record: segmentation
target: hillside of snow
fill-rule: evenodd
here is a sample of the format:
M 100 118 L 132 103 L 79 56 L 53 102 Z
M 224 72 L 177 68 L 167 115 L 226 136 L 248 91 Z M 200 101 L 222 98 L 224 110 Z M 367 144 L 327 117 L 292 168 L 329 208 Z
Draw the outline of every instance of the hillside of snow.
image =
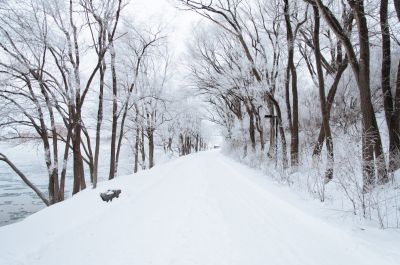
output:
M 170 265 L 211 264 L 219 265 L 296 264 L 334 265 L 343 264 L 361 265 L 378 264 L 400 264 L 400 233 L 396 230 L 382 230 L 367 226 L 361 227 L 352 223 L 338 220 L 330 211 L 319 204 L 302 199 L 288 188 L 280 186 L 264 175 L 236 162 L 217 151 L 208 151 L 183 157 L 137 174 L 118 178 L 112 181 L 102 182 L 96 190 L 86 190 L 63 202 L 45 209 L 16 224 L 0 227 L 0 265 L 20 265 L 81 264 L 90 265 L 107 264 Z M 109 189 L 123 189 L 120 197 L 109 203 L 101 201 L 99 193 Z

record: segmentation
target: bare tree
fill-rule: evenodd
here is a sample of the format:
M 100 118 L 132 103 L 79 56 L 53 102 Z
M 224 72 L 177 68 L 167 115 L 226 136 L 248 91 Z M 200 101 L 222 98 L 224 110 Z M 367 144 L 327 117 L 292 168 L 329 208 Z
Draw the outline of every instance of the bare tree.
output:
M 356 79 L 360 94 L 361 108 L 363 116 L 363 146 L 362 151 L 363 165 L 364 187 L 365 191 L 369 190 L 373 184 L 375 179 L 375 161 L 378 171 L 378 179 L 380 183 L 384 183 L 388 181 L 385 160 L 383 152 L 382 144 L 371 99 L 370 78 L 370 47 L 367 21 L 365 16 L 364 7 L 364 1 L 360 0 L 354 1 L 348 1 L 357 23 L 359 46 L 360 44 L 359 58 L 357 58 L 354 48 L 348 36 L 344 34 L 344 31 L 338 20 L 325 4 L 320 0 L 316 0 L 315 2 L 328 25 L 342 42 L 345 48 Z
M 392 172 L 400 167 L 398 160 L 400 147 L 400 131 L 399 124 L 400 112 L 398 111 L 400 99 L 400 93 L 392 94 L 391 83 L 391 40 L 388 17 L 388 0 L 382 0 L 380 6 L 380 22 L 382 41 L 382 54 L 381 77 L 381 87 L 382 91 L 386 122 L 388 127 L 389 137 L 389 171 Z
M 107 65 L 105 59 L 105 55 L 110 50 L 112 62 L 114 61 L 113 57 L 114 47 L 113 43 L 115 38 L 116 32 L 120 17 L 121 10 L 123 9 L 124 5 L 121 0 L 116 0 L 104 2 L 102 1 L 92 1 L 82 0 L 81 3 L 85 11 L 86 22 L 90 30 L 92 40 L 97 57 L 101 59 L 99 67 L 99 87 L 98 106 L 96 128 L 95 148 L 94 155 L 90 155 L 92 161 L 89 165 L 91 172 L 91 178 L 94 188 L 96 188 L 98 176 L 98 171 L 99 155 L 101 136 L 101 128 L 103 120 L 103 113 L 105 78 Z M 87 137 L 87 145 L 90 146 L 90 137 Z M 112 70 L 115 74 L 115 66 L 112 65 Z M 92 148 L 87 148 L 90 153 Z M 115 88 L 113 85 L 113 92 L 115 92 Z
M 244 55 L 249 64 L 250 72 L 255 80 L 259 83 L 262 83 L 263 79 L 255 64 L 254 56 L 252 55 L 250 47 L 246 41 L 243 24 L 239 23 L 244 20 L 240 17 L 239 17 L 241 1 L 232 0 L 225 3 L 220 2 L 216 3 L 206 3 L 202 1 L 180 1 L 187 9 L 198 13 L 216 24 L 235 38 L 242 49 Z M 277 118 L 279 125 L 279 129 L 281 137 L 284 168 L 287 164 L 286 153 L 286 142 L 285 140 L 282 116 L 279 103 L 269 91 L 265 91 L 265 95 L 272 103 L 276 111 Z
M 137 31 L 134 32 L 132 38 L 128 37 L 126 45 L 127 49 L 134 56 L 128 56 L 130 62 L 124 62 L 123 67 L 127 67 L 128 65 L 129 72 L 133 72 L 133 76 L 127 75 L 129 79 L 125 88 L 126 92 L 124 100 L 122 101 L 121 110 L 119 116 L 121 116 L 116 153 L 116 158 L 115 173 L 118 169 L 118 165 L 122 144 L 123 138 L 125 134 L 125 127 L 126 119 L 130 110 L 132 109 L 132 99 L 136 101 L 138 99 L 131 96 L 137 91 L 137 83 L 139 78 L 141 78 L 140 74 L 143 63 L 146 63 L 146 58 L 151 51 L 158 48 L 159 42 L 165 38 L 161 35 L 161 31 L 157 30 L 155 33 L 147 34 L 141 33 Z M 137 102 L 133 103 L 135 112 L 135 122 L 138 123 L 138 111 Z M 135 170 L 133 171 L 137 172 L 137 159 L 135 159 Z M 138 133 L 136 133 L 137 145 L 138 143 Z M 136 145 L 135 151 L 136 153 L 138 149 Z
M 298 32 L 300 28 L 307 20 L 307 16 L 305 15 L 304 19 L 300 21 L 297 20 L 299 10 L 295 10 L 292 14 L 290 6 L 289 0 L 284 0 L 284 8 L 283 10 L 285 19 L 287 40 L 288 56 L 285 84 L 285 90 L 287 111 L 289 123 L 289 127 L 291 132 L 291 163 L 292 167 L 298 166 L 299 162 L 299 117 L 298 102 L 297 79 L 297 72 L 296 67 L 294 63 L 294 56 L 295 40 Z M 290 103 L 290 96 L 289 83 L 291 79 L 292 105 Z M 297 21 L 293 30 L 292 26 L 292 17 L 294 17 Z M 297 9 L 297 6 L 294 7 Z

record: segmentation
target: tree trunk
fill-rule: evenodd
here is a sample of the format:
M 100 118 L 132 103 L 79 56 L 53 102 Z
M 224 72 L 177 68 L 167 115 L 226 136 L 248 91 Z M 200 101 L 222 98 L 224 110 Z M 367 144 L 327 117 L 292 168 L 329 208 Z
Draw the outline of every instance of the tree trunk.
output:
M 394 122 L 393 128 L 394 128 L 398 131 L 396 132 L 397 138 L 394 139 L 398 141 L 398 142 L 393 144 L 393 146 L 397 146 L 397 150 L 392 150 L 392 155 L 393 159 L 390 160 L 394 163 L 391 166 L 390 164 L 392 172 L 400 167 L 400 61 L 399 59 L 397 74 L 396 89 L 395 93 L 394 108 L 393 118 Z M 396 0 L 394 0 L 394 4 L 396 12 L 399 21 L 400 23 L 400 1 Z
M 299 129 L 298 106 L 297 79 L 297 74 L 296 67 L 294 64 L 294 38 L 290 18 L 289 0 L 284 0 L 284 14 L 286 26 L 288 47 L 288 61 L 286 79 L 286 103 L 290 102 L 289 95 L 289 79 L 291 79 L 292 105 L 292 110 L 290 110 L 290 103 L 288 106 L 288 113 L 291 113 L 292 118 L 290 120 L 290 114 L 289 117 L 291 126 L 291 151 L 290 149 L 291 157 L 291 167 L 297 167 L 299 162 Z
M 150 127 L 147 131 L 148 136 L 149 158 L 149 169 L 151 169 L 154 165 L 154 130 L 151 128 Z
M 358 81 L 360 90 L 361 104 L 361 108 L 363 113 L 365 142 L 363 157 L 366 159 L 364 164 L 365 180 L 366 185 L 365 190 L 369 189 L 370 185 L 373 181 L 374 170 L 373 165 L 369 165 L 371 160 L 373 164 L 373 154 L 371 150 L 375 151 L 375 156 L 378 175 L 378 182 L 382 183 L 386 183 L 388 180 L 384 155 L 381 140 L 373 107 L 371 100 L 370 83 L 370 59 L 368 27 L 364 9 L 363 0 L 358 0 L 356 4 L 352 6 L 355 13 L 359 35 L 360 49 L 359 72 Z
M 276 135 L 275 128 L 275 123 L 274 119 L 269 119 L 270 127 L 269 134 L 269 146 L 268 151 L 267 153 L 269 158 L 275 158 L 275 145 L 277 144 L 274 142 L 278 140 L 276 139 L 275 138 L 275 133 Z M 269 112 L 270 115 L 274 116 L 274 109 L 271 101 L 269 100 L 271 99 L 267 99 L 267 105 Z
M 256 123 L 255 121 L 256 128 L 259 134 L 260 142 L 260 147 L 262 151 L 264 151 L 265 145 L 264 136 L 264 132 L 261 120 L 259 113 L 259 110 L 256 111 L 254 105 L 253 108 L 253 112 L 255 117 Z
M 168 137 L 168 142 L 167 149 L 168 151 L 173 152 L 172 147 L 172 140 L 174 140 L 170 137 L 169 139 Z
M 124 135 L 124 129 L 127 112 L 127 106 L 126 109 L 123 114 L 123 116 L 121 120 L 120 130 L 117 144 L 116 159 L 115 168 L 115 172 L 118 172 L 119 159 L 122 146 L 122 142 Z
M 196 138 L 195 151 L 198 152 L 199 150 L 199 134 L 196 134 Z
M 183 152 L 184 148 L 184 144 L 182 132 L 179 136 L 180 146 L 179 155 L 182 156 L 184 155 L 184 150 Z
M 394 149 L 389 151 L 391 151 L 391 159 L 390 161 L 394 164 L 389 164 L 390 169 L 392 172 L 400 168 L 400 60 L 399 60 L 397 73 L 396 88 L 395 94 L 394 111 L 392 116 L 393 122 L 393 128 L 395 128 L 397 137 L 394 138 L 395 143 L 394 141 L 393 145 Z M 400 16 L 399 19 L 400 21 Z
M 113 98 L 112 103 L 113 101 L 112 108 L 112 124 L 111 137 L 110 164 L 109 179 L 113 179 L 115 177 L 116 169 L 116 137 L 118 118 L 117 107 L 118 109 L 117 100 L 117 78 L 116 74 L 115 55 L 115 51 L 113 42 L 111 42 L 110 45 L 111 66 L 112 78 L 112 88 Z
M 347 60 L 340 65 L 338 70 L 335 76 L 333 83 L 330 88 L 328 93 L 327 100 L 327 105 L 328 119 L 330 119 L 330 115 L 331 109 L 338 87 L 341 78 L 348 65 Z M 320 155 L 325 138 L 325 132 L 323 124 L 322 123 L 319 133 L 318 138 L 313 150 L 313 157 L 317 157 Z
M 84 175 L 84 169 L 82 156 L 81 151 L 81 124 L 80 113 L 78 109 L 74 116 L 74 134 L 72 138 L 73 142 L 73 171 L 74 175 L 73 188 L 73 194 L 75 194 L 80 191 L 86 188 L 86 185 Z
M 136 130 L 135 144 L 134 163 L 134 173 L 137 173 L 138 171 L 139 149 L 140 133 L 140 131 L 138 127 Z
M 65 192 L 65 182 L 67 170 L 68 161 L 70 145 L 71 138 L 72 132 L 72 128 L 70 127 L 68 128 L 67 137 L 65 143 L 64 155 L 63 160 L 63 164 L 60 181 L 60 201 L 62 201 L 64 200 Z
M 283 169 L 289 168 L 288 167 L 287 148 L 287 146 L 285 132 L 282 121 L 282 117 L 279 105 L 275 105 L 277 114 L 278 124 L 279 129 L 279 133 L 281 137 L 281 145 L 282 161 Z
M 144 131 L 142 127 L 141 132 L 141 137 L 140 146 L 141 154 L 142 166 L 142 170 L 145 170 L 146 168 L 146 162 L 145 145 L 145 140 Z
M 322 67 L 322 63 L 320 49 L 319 37 L 320 33 L 320 17 L 317 5 L 313 5 L 314 21 L 314 29 L 313 36 L 314 52 L 315 56 L 318 79 L 319 91 L 321 112 L 322 116 L 322 122 L 326 141 L 327 153 L 327 166 L 325 174 L 325 182 L 330 181 L 333 177 L 333 167 L 334 161 L 333 142 L 329 122 L 329 116 L 327 104 L 325 94 L 325 89 L 324 76 Z
M 95 148 L 94 161 L 93 184 L 93 188 L 97 188 L 98 173 L 99 151 L 100 151 L 101 131 L 101 127 L 103 119 L 103 103 L 104 85 L 104 81 L 106 66 L 104 59 L 103 58 L 99 71 L 100 75 L 99 96 L 98 109 L 97 118 L 96 131 Z
M 185 150 L 185 155 L 187 155 L 191 153 L 191 145 L 190 136 L 186 136 L 185 139 L 185 146 L 186 152 Z
M 398 111 L 396 111 L 396 101 L 398 101 L 396 92 L 394 99 L 391 90 L 390 80 L 391 68 L 391 47 L 390 32 L 388 18 L 388 0 L 382 0 L 380 8 L 380 23 L 382 39 L 382 56 L 381 79 L 381 86 L 384 99 L 384 105 L 386 122 L 388 127 L 389 141 L 389 171 L 392 172 L 399 168 L 399 164 L 400 136 L 400 129 L 398 125 L 399 117 Z M 395 0 L 395 7 L 399 4 Z
M 400 1 L 396 0 L 393 0 L 397 16 L 400 22 Z
M 252 149 L 254 152 L 256 147 L 255 136 L 255 131 L 254 118 L 254 114 L 250 111 L 248 111 L 249 117 L 249 135 Z

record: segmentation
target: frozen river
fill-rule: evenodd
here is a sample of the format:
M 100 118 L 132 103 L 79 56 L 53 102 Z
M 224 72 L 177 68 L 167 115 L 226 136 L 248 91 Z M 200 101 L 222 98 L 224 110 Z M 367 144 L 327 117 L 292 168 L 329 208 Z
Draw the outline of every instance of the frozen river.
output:
M 41 200 L 27 186 L 4 162 L 0 161 L 0 226 L 18 221 L 26 216 L 39 210 L 45 207 Z M 11 145 L 1 144 L 1 152 L 7 155 L 28 178 L 43 191 L 47 193 L 47 181 L 44 163 L 39 159 L 38 155 L 40 152 L 37 148 L 29 144 L 20 145 L 11 147 Z

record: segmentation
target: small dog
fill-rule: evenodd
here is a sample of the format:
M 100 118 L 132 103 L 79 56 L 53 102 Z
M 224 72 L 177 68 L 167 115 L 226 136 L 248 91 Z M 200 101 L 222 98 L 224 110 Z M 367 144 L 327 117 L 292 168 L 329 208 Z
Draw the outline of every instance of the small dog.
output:
M 108 191 L 104 193 L 100 193 L 100 198 L 101 196 L 102 200 L 107 202 L 112 201 L 113 198 L 118 198 L 121 192 L 121 190 L 108 190 Z

